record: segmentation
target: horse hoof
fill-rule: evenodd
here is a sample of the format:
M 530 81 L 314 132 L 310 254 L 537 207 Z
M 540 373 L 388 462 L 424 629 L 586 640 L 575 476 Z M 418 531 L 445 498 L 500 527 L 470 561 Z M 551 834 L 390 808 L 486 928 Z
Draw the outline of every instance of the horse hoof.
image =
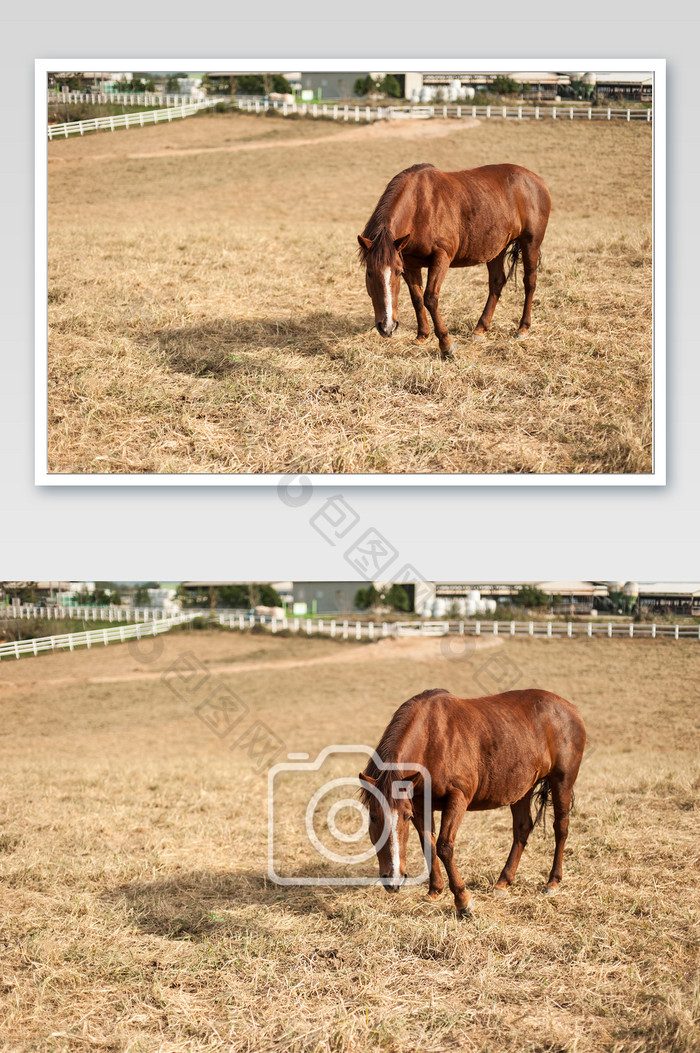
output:
M 514 334 L 514 339 L 518 340 L 522 340 L 526 339 L 529 335 L 529 333 L 527 332 L 516 332 L 516 334 Z
M 472 900 L 465 905 L 465 906 L 461 908 L 457 908 L 457 916 L 461 919 L 467 920 L 473 918 L 474 914 L 474 901 Z
M 553 896 L 559 894 L 559 888 L 553 888 L 545 887 L 542 891 L 543 895 L 548 896 Z
M 498 898 L 502 898 L 506 896 L 508 891 L 506 888 L 494 888 L 492 891 L 494 897 Z
M 471 341 L 483 341 L 485 337 L 485 332 L 473 332 L 471 336 Z

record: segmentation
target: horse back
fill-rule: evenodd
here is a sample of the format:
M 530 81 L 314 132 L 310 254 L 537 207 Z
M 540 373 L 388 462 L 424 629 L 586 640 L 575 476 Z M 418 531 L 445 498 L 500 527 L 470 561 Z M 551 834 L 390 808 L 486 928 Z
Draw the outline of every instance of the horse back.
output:
M 434 796 L 439 799 L 452 788 L 460 787 L 470 801 L 470 811 L 497 807 L 517 801 L 540 779 L 555 771 L 577 773 L 585 743 L 585 725 L 575 705 L 552 693 L 537 688 L 469 699 L 462 699 L 447 693 L 432 695 L 424 704 L 426 754 L 426 766 L 431 774 Z

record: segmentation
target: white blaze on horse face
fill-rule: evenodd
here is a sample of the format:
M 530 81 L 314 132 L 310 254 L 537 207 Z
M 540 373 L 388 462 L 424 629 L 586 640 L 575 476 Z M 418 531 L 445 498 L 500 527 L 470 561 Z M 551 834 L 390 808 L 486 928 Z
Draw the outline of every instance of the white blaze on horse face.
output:
M 385 291 L 386 295 L 385 302 L 385 317 L 384 324 L 387 329 L 391 330 L 393 323 L 392 294 L 391 287 L 391 268 L 387 267 L 384 273 Z

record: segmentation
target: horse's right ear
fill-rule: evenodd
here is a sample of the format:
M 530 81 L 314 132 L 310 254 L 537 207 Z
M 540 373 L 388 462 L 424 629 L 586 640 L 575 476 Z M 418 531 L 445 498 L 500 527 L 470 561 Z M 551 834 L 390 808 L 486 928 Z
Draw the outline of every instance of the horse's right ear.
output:
M 370 776 L 365 774 L 364 772 L 360 772 L 359 777 L 360 781 L 363 781 L 373 786 L 376 786 L 376 780 Z
M 358 242 L 361 248 L 363 248 L 368 252 L 372 247 L 373 242 L 369 239 L 362 236 L 363 235 L 358 235 Z

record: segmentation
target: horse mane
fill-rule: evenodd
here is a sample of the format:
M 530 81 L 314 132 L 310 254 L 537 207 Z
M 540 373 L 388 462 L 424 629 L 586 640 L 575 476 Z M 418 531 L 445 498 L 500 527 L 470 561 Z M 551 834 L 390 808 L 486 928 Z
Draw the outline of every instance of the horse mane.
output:
M 362 236 L 373 242 L 372 249 L 373 257 L 379 267 L 389 265 L 393 260 L 395 251 L 394 246 L 394 236 L 389 228 L 389 222 L 394 204 L 410 177 L 418 171 L 428 168 L 434 168 L 432 164 L 423 162 L 412 166 L 399 173 L 391 179 L 363 230 Z M 365 266 L 370 250 L 360 244 L 358 250 L 361 263 Z
M 364 773 L 375 780 L 375 787 L 371 789 L 361 782 L 360 793 L 360 800 L 367 808 L 374 797 L 373 789 L 378 790 L 387 800 L 391 800 L 391 784 L 397 777 L 396 770 L 386 769 L 377 762 L 396 763 L 399 749 L 406 733 L 415 716 L 416 711 L 425 701 L 437 695 L 450 693 L 445 689 L 429 689 L 413 697 L 402 704 L 391 719 L 365 769 Z

